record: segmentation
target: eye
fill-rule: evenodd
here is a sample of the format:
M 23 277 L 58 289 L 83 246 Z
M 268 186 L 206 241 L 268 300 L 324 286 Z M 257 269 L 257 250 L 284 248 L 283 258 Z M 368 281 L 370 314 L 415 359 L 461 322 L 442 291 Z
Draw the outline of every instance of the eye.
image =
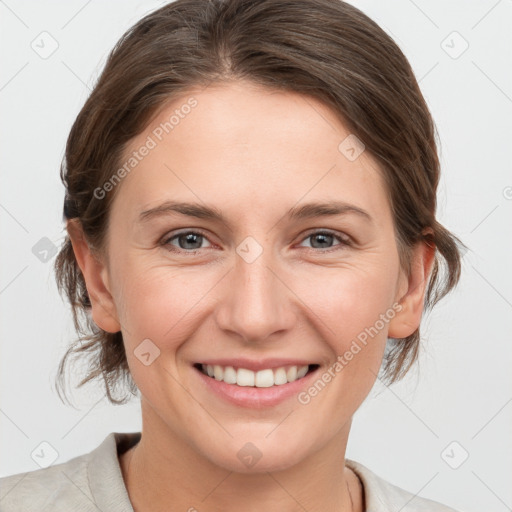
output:
M 202 232 L 196 231 L 183 231 L 163 240 L 162 245 L 174 252 L 189 252 L 193 253 L 198 250 L 203 248 L 202 243 L 207 240 L 206 236 Z M 176 241 L 178 246 L 177 246 L 171 242 Z
M 169 237 L 164 238 L 161 244 L 169 250 L 173 252 L 181 252 L 194 254 L 201 249 L 212 246 L 203 232 L 199 231 L 193 231 L 189 230 L 176 233 Z M 347 246 L 351 245 L 350 237 L 346 235 L 336 233 L 324 230 L 319 230 L 311 232 L 304 238 L 302 243 L 310 238 L 312 242 L 309 248 L 314 249 L 325 249 L 322 251 L 314 251 L 317 252 L 330 252 L 336 250 L 340 250 Z M 336 239 L 339 243 L 333 246 L 332 244 Z M 205 241 L 210 245 L 203 246 Z
M 347 246 L 351 245 L 350 239 L 347 235 L 337 234 L 333 232 L 323 230 L 311 232 L 303 239 L 304 241 L 310 239 L 313 241 L 310 247 L 313 249 L 328 249 L 335 250 L 342 249 Z M 334 240 L 338 240 L 340 243 L 334 246 L 330 245 Z M 332 252 L 327 250 L 322 252 Z

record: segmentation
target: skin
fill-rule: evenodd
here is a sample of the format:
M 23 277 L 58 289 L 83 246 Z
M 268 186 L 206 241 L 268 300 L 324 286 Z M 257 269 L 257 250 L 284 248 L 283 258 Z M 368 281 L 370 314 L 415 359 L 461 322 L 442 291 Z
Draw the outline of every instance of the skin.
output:
M 337 148 L 350 132 L 329 108 L 313 98 L 290 92 L 278 92 L 240 81 L 189 90 L 162 109 L 144 132 L 131 141 L 125 155 L 139 148 L 156 127 L 193 96 L 199 103 L 118 185 L 112 207 L 105 255 L 95 257 L 75 222 L 69 221 L 68 232 L 92 302 L 92 316 L 96 324 L 108 332 L 122 332 L 131 373 L 141 393 L 143 432 L 141 441 L 119 459 L 132 504 L 137 512 L 164 510 L 233 511 L 237 510 L 296 511 L 347 511 L 364 509 L 361 482 L 343 464 L 352 416 L 370 391 L 380 367 L 387 337 L 403 338 L 413 333 L 420 323 L 426 282 L 433 262 L 434 250 L 421 242 L 413 249 L 409 276 L 400 268 L 392 215 L 378 165 L 367 150 L 351 162 Z M 347 350 L 355 337 L 399 301 L 402 308 L 308 405 L 301 405 L 295 395 L 277 406 L 259 410 L 237 407 L 202 387 L 192 364 L 211 357 L 296 357 L 321 364 L 321 374 Z M 170 199 L 211 205 L 222 211 L 229 224 L 175 214 L 138 224 L 139 213 Z M 334 215 L 291 221 L 285 217 L 289 209 L 307 202 L 341 200 L 365 210 L 372 220 L 356 214 Z M 162 351 L 150 366 L 143 365 L 133 353 L 142 340 L 149 338 Z M 235 250 L 248 235 L 255 239 L 264 252 L 249 264 Z M 237 457 L 237 452 L 249 441 L 263 454 L 257 464 L 248 469 Z M 177 231 L 200 229 L 206 236 L 192 243 L 176 238 L 164 245 Z M 324 242 L 310 233 L 327 229 L 352 240 L 348 246 L 335 237 Z

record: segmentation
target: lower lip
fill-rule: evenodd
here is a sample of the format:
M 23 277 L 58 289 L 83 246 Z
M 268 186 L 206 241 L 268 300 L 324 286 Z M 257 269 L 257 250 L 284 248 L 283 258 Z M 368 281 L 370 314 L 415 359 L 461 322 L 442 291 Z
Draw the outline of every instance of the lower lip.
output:
M 207 387 L 207 388 L 226 400 L 238 406 L 256 409 L 260 409 L 275 406 L 294 395 L 297 395 L 304 387 L 308 386 L 311 380 L 317 374 L 319 367 L 305 375 L 304 377 L 293 382 L 281 385 L 262 388 L 246 386 L 240 386 L 219 381 L 214 378 L 210 377 L 194 366 L 193 369 L 199 376 Z

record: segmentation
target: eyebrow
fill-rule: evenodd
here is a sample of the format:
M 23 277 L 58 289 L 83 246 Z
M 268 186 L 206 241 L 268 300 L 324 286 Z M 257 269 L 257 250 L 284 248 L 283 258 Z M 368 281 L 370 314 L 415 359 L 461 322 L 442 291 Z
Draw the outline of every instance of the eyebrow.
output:
M 187 216 L 203 219 L 217 221 L 226 225 L 230 225 L 224 217 L 221 211 L 214 207 L 197 203 L 170 201 L 165 202 L 153 208 L 143 211 L 139 214 L 138 223 L 144 223 L 155 218 L 176 213 Z M 325 216 L 355 214 L 368 221 L 374 221 L 368 212 L 354 205 L 340 201 L 332 201 L 327 203 L 317 202 L 308 203 L 300 206 L 292 207 L 285 216 L 290 220 L 300 220 Z

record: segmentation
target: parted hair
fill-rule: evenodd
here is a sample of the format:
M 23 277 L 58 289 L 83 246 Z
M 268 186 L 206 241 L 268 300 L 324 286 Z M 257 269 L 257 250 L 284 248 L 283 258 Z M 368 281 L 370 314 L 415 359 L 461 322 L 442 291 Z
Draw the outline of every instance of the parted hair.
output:
M 75 120 L 68 137 L 60 174 L 65 187 L 64 220 L 72 219 L 79 224 L 90 247 L 100 255 L 104 252 L 109 213 L 117 186 L 100 198 L 94 191 L 105 184 L 119 166 L 123 151 L 133 138 L 142 132 L 160 108 L 192 87 L 243 79 L 269 88 L 305 94 L 320 100 L 334 112 L 348 129 L 360 139 L 379 165 L 392 211 L 400 263 L 409 272 L 410 251 L 420 241 L 435 247 L 435 257 L 425 294 L 425 311 L 431 308 L 457 284 L 461 272 L 462 242 L 436 220 L 436 196 L 440 175 L 437 130 L 408 60 L 390 36 L 358 8 L 339 0 L 176 0 L 146 15 L 125 33 L 113 48 L 91 93 Z M 70 356 L 87 359 L 86 374 L 78 386 L 95 379 L 102 379 L 111 403 L 123 403 L 136 393 L 136 386 L 130 375 L 121 331 L 114 333 L 104 332 L 92 321 L 90 298 L 69 237 L 66 233 L 54 265 L 57 287 L 70 303 L 78 338 L 71 343 L 60 362 L 56 380 L 59 396 L 65 390 L 64 379 Z M 420 329 L 404 339 L 389 339 L 382 370 L 388 383 L 401 379 L 418 357 Z

